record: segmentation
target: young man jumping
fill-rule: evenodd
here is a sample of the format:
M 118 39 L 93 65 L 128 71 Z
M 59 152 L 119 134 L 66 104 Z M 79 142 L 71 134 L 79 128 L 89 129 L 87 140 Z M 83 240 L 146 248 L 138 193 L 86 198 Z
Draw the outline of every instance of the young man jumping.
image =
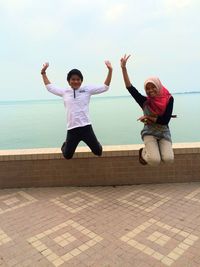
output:
M 91 124 L 89 117 L 89 107 L 90 97 L 95 94 L 99 94 L 108 91 L 112 76 L 112 66 L 109 61 L 105 61 L 105 65 L 106 65 L 108 69 L 108 73 L 106 78 L 104 84 L 97 86 L 90 85 L 82 86 L 83 76 L 79 69 L 72 69 L 67 75 L 67 79 L 69 86 L 65 88 L 60 88 L 51 83 L 47 76 L 46 71 L 49 66 L 48 63 L 43 64 L 43 67 L 41 71 L 43 81 L 48 91 L 54 94 L 63 98 L 65 108 L 67 112 L 67 135 L 66 139 L 61 148 L 63 155 L 66 159 L 71 159 L 80 141 L 82 141 L 86 143 L 94 154 L 98 156 L 102 156 L 102 147 L 96 137 Z

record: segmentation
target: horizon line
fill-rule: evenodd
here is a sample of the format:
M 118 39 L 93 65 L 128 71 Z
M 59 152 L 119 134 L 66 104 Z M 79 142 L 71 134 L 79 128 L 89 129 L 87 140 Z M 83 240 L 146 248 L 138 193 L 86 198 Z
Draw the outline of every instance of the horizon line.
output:
M 13 102 L 35 102 L 52 101 L 59 101 L 63 99 L 59 98 L 61 99 L 51 99 L 47 98 L 49 99 L 25 99 L 9 100 L 0 100 L 0 103 Z M 113 98 L 126 97 L 130 97 L 130 95 L 115 95 L 113 96 L 94 96 L 94 98 Z M 183 94 L 187 94 L 200 93 L 200 91 L 187 91 L 183 92 L 175 92 L 171 93 L 172 95 Z

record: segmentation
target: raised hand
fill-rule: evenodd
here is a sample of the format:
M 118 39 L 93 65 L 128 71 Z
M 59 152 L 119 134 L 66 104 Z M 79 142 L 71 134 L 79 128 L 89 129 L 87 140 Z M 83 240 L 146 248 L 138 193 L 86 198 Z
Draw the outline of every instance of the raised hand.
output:
M 125 53 L 124 57 L 122 57 L 120 61 L 121 63 L 121 68 L 126 68 L 126 65 L 127 61 L 131 55 L 128 55 L 128 57 Z
M 106 60 L 105 63 L 108 69 L 111 70 L 112 70 L 112 66 L 110 61 Z
M 42 69 L 41 70 L 41 74 L 45 74 L 46 70 L 49 66 L 49 63 L 47 61 L 45 64 L 44 62 Z

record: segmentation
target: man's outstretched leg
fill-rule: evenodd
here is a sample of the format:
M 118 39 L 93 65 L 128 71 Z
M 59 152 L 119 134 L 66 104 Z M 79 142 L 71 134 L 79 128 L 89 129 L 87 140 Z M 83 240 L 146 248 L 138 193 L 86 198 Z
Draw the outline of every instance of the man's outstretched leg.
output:
M 93 153 L 98 156 L 101 156 L 102 154 L 103 149 L 101 145 L 97 139 L 91 125 L 86 125 L 88 126 L 83 127 L 82 140 L 83 141 L 87 144 Z
M 77 146 L 80 141 L 79 135 L 78 135 L 76 127 L 75 129 L 68 130 L 66 140 L 63 144 L 61 148 L 62 153 L 65 159 L 70 159 L 72 158 Z

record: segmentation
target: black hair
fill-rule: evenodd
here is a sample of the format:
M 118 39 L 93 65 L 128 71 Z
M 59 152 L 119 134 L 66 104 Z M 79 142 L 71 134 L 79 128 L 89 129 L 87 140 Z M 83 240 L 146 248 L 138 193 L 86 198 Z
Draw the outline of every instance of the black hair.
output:
M 80 77 L 81 81 L 83 81 L 83 76 L 80 70 L 76 69 L 72 69 L 72 71 L 71 69 L 67 75 L 67 81 L 69 82 L 71 78 L 72 75 L 78 75 L 76 76 Z

